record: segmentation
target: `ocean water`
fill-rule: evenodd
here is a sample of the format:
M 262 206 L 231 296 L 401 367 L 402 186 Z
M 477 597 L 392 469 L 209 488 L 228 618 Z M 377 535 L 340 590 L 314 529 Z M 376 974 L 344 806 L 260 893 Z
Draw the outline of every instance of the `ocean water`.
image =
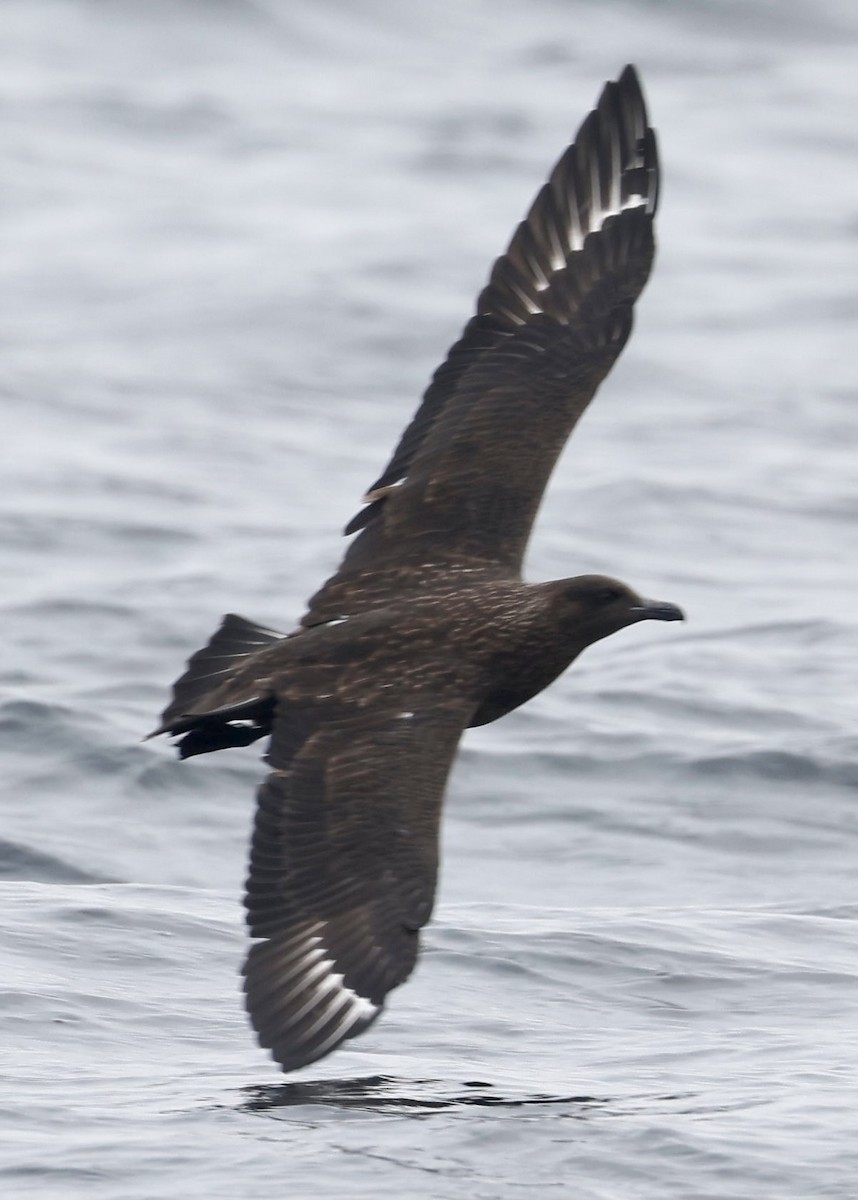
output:
M 858 8 L 844 0 L 507 0 L 398 4 L 391 0 L 7 0 L 0 8 L 0 339 L 2 407 L 2 740 L 0 1192 L 44 1200 L 351 1198 L 650 1200 L 853 1200 L 858 1193 L 858 537 L 858 367 Z M 168 746 L 142 742 L 183 662 L 229 610 L 287 629 L 344 548 L 339 532 L 380 467 L 530 199 L 600 89 L 629 60 L 640 67 L 666 167 L 657 264 L 629 346 L 572 440 L 552 483 L 528 557 L 531 579 L 603 570 L 688 610 L 686 626 L 639 626 L 598 645 L 527 709 L 466 737 L 447 797 L 441 894 L 419 969 L 370 1032 L 327 1060 L 286 1079 L 254 1044 L 241 1011 L 237 975 L 244 949 L 240 896 L 259 760 L 253 748 L 180 764 Z

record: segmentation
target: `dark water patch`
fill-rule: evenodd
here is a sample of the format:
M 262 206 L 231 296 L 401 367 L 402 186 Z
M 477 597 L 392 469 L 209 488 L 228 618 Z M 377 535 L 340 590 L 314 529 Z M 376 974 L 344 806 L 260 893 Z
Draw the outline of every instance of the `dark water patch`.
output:
M 97 883 L 108 882 L 108 877 L 92 871 L 83 869 L 57 857 L 30 847 L 0 839 L 0 879 L 9 880 L 23 880 L 50 883 Z
M 684 764 L 685 771 L 705 777 L 723 776 L 779 782 L 797 786 L 822 783 L 832 784 L 850 789 L 858 787 L 858 761 L 825 761 L 812 755 L 785 751 L 748 749 L 741 752 L 706 757 Z
M 583 1095 L 507 1094 L 490 1083 L 469 1080 L 458 1085 L 430 1079 L 406 1080 L 383 1076 L 370 1076 L 361 1078 L 330 1079 L 245 1089 L 249 1097 L 238 1106 L 244 1111 L 275 1114 L 279 1110 L 313 1105 L 370 1112 L 409 1113 L 445 1112 L 473 1108 L 522 1108 L 528 1106 L 560 1106 L 577 1110 L 583 1115 L 590 1109 L 611 1103 L 606 1099 Z
M 26 605 L 11 605 L 6 610 L 10 617 L 37 626 L 41 624 L 58 625 L 79 618 L 87 620 L 102 633 L 105 621 L 129 621 L 137 618 L 136 609 L 130 605 L 121 603 L 115 600 L 78 596 L 61 598 L 52 596 Z
M 193 543 L 195 539 L 178 525 L 162 525 L 136 520 L 131 516 L 109 517 L 104 513 L 104 506 L 111 494 L 129 497 L 149 498 L 153 493 L 151 488 L 134 486 L 127 480 L 87 483 L 85 490 L 92 490 L 99 510 L 90 516 L 42 515 L 37 513 L 15 514 L 6 517 L 4 530 L 0 531 L 0 538 L 12 546 L 78 555 L 90 561 L 112 547 L 128 545 L 142 547 L 149 545 L 156 551 L 165 553 L 175 546 Z M 185 498 L 182 503 L 191 504 L 192 500 Z M 64 601 L 54 601 L 59 606 Z
M 584 1121 L 595 1118 L 641 1117 L 673 1113 L 695 1117 L 752 1110 L 766 1103 L 766 1097 L 738 1098 L 687 1092 L 625 1094 L 612 1097 L 583 1094 L 559 1094 L 476 1080 L 457 1083 L 436 1079 L 405 1079 L 386 1076 L 369 1076 L 356 1078 L 338 1078 L 243 1088 L 246 1098 L 238 1106 L 239 1111 L 272 1116 L 292 1117 L 292 1110 L 319 1107 L 324 1109 L 419 1117 L 477 1110 L 535 1110 L 534 1116 L 541 1112 L 562 1118 Z
M 542 780 L 550 776 L 570 783 L 585 780 L 616 788 L 621 780 L 634 779 L 643 785 L 646 780 L 669 780 L 672 787 L 700 784 L 720 778 L 782 784 L 791 788 L 824 785 L 851 790 L 858 787 L 858 763 L 844 755 L 832 753 L 825 757 L 820 753 L 746 747 L 712 754 L 636 750 L 629 735 L 618 735 L 615 746 L 606 738 L 599 754 L 584 754 L 573 750 L 534 750 L 526 756 Z M 540 786 L 537 792 L 519 785 L 502 788 L 516 793 L 522 805 L 522 815 L 535 821 L 548 819 L 556 813 L 556 804 L 568 805 L 566 791 Z M 474 773 L 471 804 L 479 806 L 479 774 L 483 756 L 475 757 L 466 770 Z M 492 803 L 492 793 L 486 793 L 485 801 Z M 533 804 L 535 794 L 539 796 L 539 804 Z
M 25 699 L 8 701 L 0 706 L 0 736 L 5 738 L 16 754 L 41 752 L 47 749 L 52 751 L 76 749 L 79 744 L 78 731 L 87 724 L 86 717 L 73 707 Z
M 107 133 L 115 132 L 121 136 L 130 134 L 136 141 L 142 135 L 171 147 L 175 147 L 178 137 L 190 144 L 224 134 L 234 127 L 225 108 L 216 104 L 211 96 L 180 98 L 171 97 L 131 96 L 124 90 L 116 89 L 95 92 L 89 96 L 84 96 L 73 106 L 56 104 L 56 114 L 89 124 L 92 129 L 100 128 Z

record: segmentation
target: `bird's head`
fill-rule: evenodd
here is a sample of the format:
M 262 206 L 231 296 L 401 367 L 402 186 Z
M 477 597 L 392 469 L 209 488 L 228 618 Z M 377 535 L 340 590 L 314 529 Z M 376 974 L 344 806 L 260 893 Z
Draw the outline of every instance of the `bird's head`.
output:
M 643 598 L 625 584 L 608 576 L 586 575 L 555 582 L 552 586 L 552 605 L 556 619 L 565 630 L 580 636 L 584 644 L 590 644 L 634 623 L 649 619 L 665 621 L 684 620 L 684 612 L 675 604 Z

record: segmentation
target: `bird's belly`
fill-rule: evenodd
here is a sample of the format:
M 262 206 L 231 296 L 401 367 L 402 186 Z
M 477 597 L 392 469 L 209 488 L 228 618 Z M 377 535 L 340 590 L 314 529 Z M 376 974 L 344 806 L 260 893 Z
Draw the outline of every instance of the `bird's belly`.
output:
M 471 727 L 487 724 L 498 719 L 532 699 L 558 678 L 578 654 L 572 653 L 559 653 L 554 645 L 547 643 L 541 646 L 531 646 L 525 655 L 514 655 L 501 666 L 497 664 L 494 671 L 489 675 L 490 682 L 470 723 Z

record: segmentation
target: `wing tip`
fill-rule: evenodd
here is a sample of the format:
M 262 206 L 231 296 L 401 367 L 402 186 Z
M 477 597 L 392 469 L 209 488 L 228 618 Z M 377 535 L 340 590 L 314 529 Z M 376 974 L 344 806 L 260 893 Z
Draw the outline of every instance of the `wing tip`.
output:
M 249 951 L 243 968 L 245 1007 L 260 1046 L 268 1050 L 284 1072 L 297 1070 L 323 1058 L 349 1039 L 366 1031 L 383 1012 L 383 1001 L 373 1001 L 346 984 L 318 934 L 306 932 L 295 937 L 275 938 L 255 943 Z
M 511 240 L 505 253 L 494 263 L 490 277 L 477 302 L 477 313 L 456 348 L 464 344 L 473 349 L 473 322 L 488 323 L 492 328 L 491 344 L 545 314 L 566 323 L 573 318 L 577 301 L 570 269 L 592 234 L 602 232 L 615 218 L 640 224 L 640 217 L 628 218 L 622 214 L 642 211 L 651 225 L 659 203 L 660 173 L 656 133 L 651 126 L 639 71 L 634 63 L 626 63 L 615 80 L 606 81 L 596 103 L 561 156 Z M 442 405 L 433 397 L 430 412 L 421 421 L 434 385 L 434 378 L 420 410 L 403 436 L 390 463 L 366 496 L 366 507 L 357 512 L 344 529 L 347 537 L 373 524 L 385 502 L 390 485 L 404 480 Z M 634 273 L 632 304 L 647 277 L 653 256 L 651 244 Z M 619 235 L 617 245 L 629 242 L 627 236 Z

